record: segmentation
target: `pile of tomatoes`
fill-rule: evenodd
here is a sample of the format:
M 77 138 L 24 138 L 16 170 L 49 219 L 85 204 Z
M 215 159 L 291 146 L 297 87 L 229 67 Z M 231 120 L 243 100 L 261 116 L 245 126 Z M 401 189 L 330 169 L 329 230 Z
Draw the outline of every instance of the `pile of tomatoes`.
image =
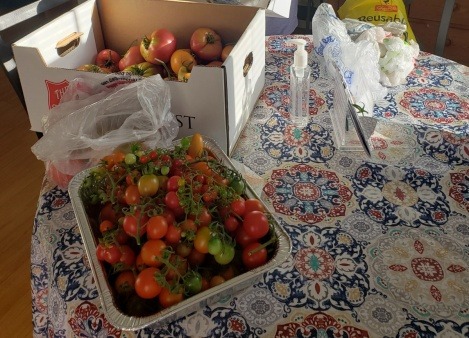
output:
M 159 74 L 164 78 L 187 82 L 194 66 L 201 65 L 220 67 L 226 59 L 234 46 L 233 44 L 223 44 L 220 35 L 211 28 L 202 27 L 196 29 L 192 34 L 187 48 L 177 49 L 177 40 L 174 34 L 169 30 L 164 28 L 156 29 L 148 36 L 135 40 L 139 42 L 132 46 L 121 56 L 117 51 L 110 49 L 101 50 L 96 57 L 95 63 L 83 65 L 77 68 L 79 70 L 104 73 L 125 72 L 144 77 Z
M 272 225 L 272 218 L 258 199 L 246 196 L 246 183 L 239 173 L 223 164 L 206 149 L 201 134 L 195 134 L 191 137 L 183 138 L 174 149 L 143 149 L 141 145 L 133 144 L 127 151 L 117 151 L 105 157 L 97 167 L 92 169 L 80 186 L 80 196 L 87 210 L 97 242 L 96 256 L 104 268 L 118 305 L 124 313 L 137 316 L 148 315 L 178 303 L 184 299 L 264 264 L 272 257 L 278 239 Z

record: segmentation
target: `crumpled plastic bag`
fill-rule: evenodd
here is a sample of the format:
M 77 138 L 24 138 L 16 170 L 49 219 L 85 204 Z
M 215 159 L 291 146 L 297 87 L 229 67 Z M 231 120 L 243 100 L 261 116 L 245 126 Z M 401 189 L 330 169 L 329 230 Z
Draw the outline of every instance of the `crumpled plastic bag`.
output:
M 374 42 L 365 39 L 360 41 L 353 41 L 348 32 L 345 23 L 337 17 L 333 8 L 330 4 L 322 3 L 317 9 L 313 17 L 312 22 L 313 41 L 315 42 L 315 46 L 314 50 L 318 57 L 319 61 L 325 65 L 326 71 L 330 74 L 334 74 L 334 64 L 339 69 L 348 87 L 356 102 L 360 104 L 364 109 L 367 116 L 372 116 L 373 108 L 376 101 L 384 98 L 387 94 L 387 90 L 380 82 L 380 71 L 379 67 L 380 51 Z
M 70 179 L 79 172 L 95 165 L 105 156 L 122 146 L 137 142 L 149 147 L 170 147 L 179 130 L 176 118 L 170 111 L 170 90 L 168 85 L 159 75 L 135 79 L 113 75 L 103 82 L 85 75 L 72 81 L 63 96 L 60 104 L 46 113 L 43 120 L 44 134 L 31 148 L 38 159 L 44 161 L 48 178 L 62 188 L 66 188 Z

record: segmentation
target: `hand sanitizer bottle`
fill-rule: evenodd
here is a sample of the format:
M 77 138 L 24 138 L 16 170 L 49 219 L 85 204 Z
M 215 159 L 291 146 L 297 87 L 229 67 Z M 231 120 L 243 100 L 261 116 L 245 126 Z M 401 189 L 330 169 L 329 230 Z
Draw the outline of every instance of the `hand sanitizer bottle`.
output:
M 294 61 L 290 71 L 290 91 L 291 99 L 290 116 L 293 123 L 299 128 L 303 128 L 308 124 L 309 118 L 309 105 L 310 73 L 311 71 L 308 65 L 308 54 L 305 48 L 306 44 L 306 41 L 302 39 L 290 39 L 289 41 L 297 45 L 297 49 L 294 53 Z

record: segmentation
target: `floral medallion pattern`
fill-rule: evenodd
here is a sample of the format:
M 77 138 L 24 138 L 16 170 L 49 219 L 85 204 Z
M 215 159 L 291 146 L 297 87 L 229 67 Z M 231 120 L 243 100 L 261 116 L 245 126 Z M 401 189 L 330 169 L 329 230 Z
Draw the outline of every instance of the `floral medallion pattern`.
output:
M 69 320 L 69 325 L 71 326 L 72 330 L 77 337 L 84 337 L 88 338 L 100 336 L 105 336 L 111 338 L 119 338 L 121 335 L 121 331 L 115 328 L 108 322 L 104 316 L 94 304 L 87 301 L 85 301 L 77 307 Z
M 416 63 L 414 68 L 411 72 L 407 78 L 408 80 L 407 86 L 414 87 L 422 86 L 439 87 L 447 87 L 452 84 L 453 79 L 451 73 L 447 67 L 446 62 L 444 63 L 435 62 L 434 58 L 427 56 L 419 59 Z
M 334 148 L 330 133 L 320 125 L 311 122 L 304 129 L 299 129 L 285 120 L 274 114 L 263 126 L 261 133 L 261 138 L 262 146 L 267 154 L 278 161 L 287 157 L 289 161 L 302 163 L 313 162 L 325 162 L 334 156 Z
M 432 157 L 438 161 L 450 165 L 454 165 L 469 164 L 469 136 L 467 135 L 463 136 L 455 135 L 451 133 L 438 131 L 433 129 L 419 126 L 414 126 L 415 132 L 417 135 L 417 140 L 421 147 L 427 155 Z
M 343 181 L 337 174 L 332 171 L 321 169 L 307 165 L 295 165 L 283 169 L 273 170 L 270 177 L 263 190 L 266 195 L 272 204 L 275 211 L 306 223 L 313 224 L 345 215 L 347 208 L 352 208 L 352 193 L 347 181 Z
M 469 212 L 469 167 L 465 168 L 467 169 L 462 169 L 457 172 L 452 172 L 448 175 L 450 175 L 450 183 L 448 195 L 450 196 L 463 211 Z
M 268 288 L 274 297 L 280 302 L 287 304 L 291 307 L 304 307 L 319 310 L 336 309 L 352 311 L 363 303 L 369 290 L 369 282 L 367 278 L 367 266 L 364 261 L 365 257 L 361 245 L 353 237 L 337 228 L 327 228 L 321 229 L 316 226 L 305 227 L 301 226 L 288 226 L 287 230 L 293 242 L 293 247 L 298 248 L 293 254 L 292 259 L 271 271 L 264 276 L 264 283 L 259 284 L 259 287 Z
M 459 135 L 469 135 L 469 126 L 467 122 L 469 119 L 469 100 L 461 98 L 456 94 L 451 92 L 430 88 L 420 88 L 415 90 L 408 90 L 397 96 L 396 101 L 416 120 L 418 124 L 428 125 L 434 128 L 455 133 Z
M 352 180 L 352 185 L 359 204 L 360 209 L 372 219 L 377 222 L 387 226 L 406 225 L 412 227 L 418 227 L 422 225 L 433 226 L 441 226 L 446 222 L 450 213 L 450 208 L 440 185 L 438 177 L 423 169 L 415 168 L 402 168 L 370 163 L 365 163 L 357 170 Z
M 469 283 L 469 252 L 459 244 L 439 231 L 430 229 L 425 231 L 418 231 L 414 229 L 404 228 L 390 231 L 387 235 L 381 236 L 368 249 L 370 256 L 370 267 L 374 274 L 374 282 L 377 288 L 395 301 L 412 310 L 415 315 L 425 317 L 429 315 L 443 318 L 458 316 L 469 307 L 469 296 L 467 287 Z
M 275 338 L 306 337 L 336 337 L 349 338 L 356 337 L 365 338 L 370 337 L 367 331 L 353 326 L 345 325 L 333 317 L 325 313 L 317 312 L 306 316 L 300 321 L 291 322 L 277 325 L 277 330 L 275 334 Z
M 469 323 L 459 324 L 451 320 L 438 320 L 434 322 L 424 321 L 414 321 L 410 324 L 405 325 L 404 327 L 400 329 L 396 337 L 401 338 L 421 338 L 419 337 L 432 338 L 444 337 L 453 338 L 464 338 L 468 336 L 469 328 Z

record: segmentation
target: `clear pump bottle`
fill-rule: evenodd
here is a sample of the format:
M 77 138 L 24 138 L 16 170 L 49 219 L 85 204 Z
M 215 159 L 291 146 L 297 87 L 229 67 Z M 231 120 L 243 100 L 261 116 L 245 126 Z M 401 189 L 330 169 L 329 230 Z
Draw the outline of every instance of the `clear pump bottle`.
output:
M 290 114 L 292 122 L 299 128 L 303 128 L 308 124 L 309 118 L 309 100 L 310 78 L 310 68 L 308 65 L 308 54 L 305 48 L 306 44 L 306 41 L 302 39 L 291 39 L 289 41 L 297 45 L 297 49 L 294 53 L 294 61 L 290 71 L 290 89 L 291 101 Z

